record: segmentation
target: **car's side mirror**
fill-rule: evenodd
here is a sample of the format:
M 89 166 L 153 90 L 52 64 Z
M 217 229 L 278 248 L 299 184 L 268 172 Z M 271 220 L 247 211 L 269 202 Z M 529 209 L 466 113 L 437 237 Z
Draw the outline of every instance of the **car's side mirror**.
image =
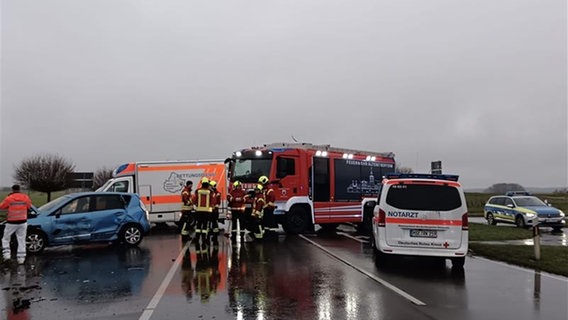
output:
M 507 204 L 507 207 L 512 208 L 514 208 L 514 205 L 512 204 Z

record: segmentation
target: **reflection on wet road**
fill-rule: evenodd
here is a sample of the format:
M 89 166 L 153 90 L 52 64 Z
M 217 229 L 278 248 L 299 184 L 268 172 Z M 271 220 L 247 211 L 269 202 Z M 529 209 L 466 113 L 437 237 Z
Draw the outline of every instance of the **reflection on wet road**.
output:
M 565 319 L 568 312 L 566 301 L 568 290 L 566 278 L 536 273 L 474 257 L 467 257 L 465 270 L 455 273 L 449 266 L 426 260 L 401 259 L 388 266 L 375 265 L 370 247 L 359 236 L 342 233 L 326 235 L 288 236 L 281 234 L 278 240 L 262 243 L 233 243 L 221 235 L 218 246 L 185 244 L 174 231 L 163 230 L 146 237 L 139 248 L 126 248 L 106 245 L 67 247 L 47 250 L 40 256 L 30 256 L 24 266 L 4 265 L 1 276 L 0 319 L 126 319 L 139 320 L 162 319 L 450 319 L 510 318 L 521 319 Z M 422 301 L 423 306 L 404 296 L 401 292 Z M 505 309 L 503 305 L 516 305 Z
M 184 255 L 179 274 L 173 278 L 166 292 L 152 315 L 151 319 L 180 319 L 190 314 L 190 318 L 209 319 L 356 319 L 385 318 L 387 309 L 389 319 L 427 319 L 419 310 L 407 305 L 400 297 L 368 279 L 368 277 L 337 261 L 312 245 L 298 237 L 283 237 L 278 241 L 267 243 L 238 243 L 234 246 L 226 239 L 220 243 L 219 248 L 190 246 L 188 251 Z M 405 308 L 386 308 L 401 303 L 405 304 Z

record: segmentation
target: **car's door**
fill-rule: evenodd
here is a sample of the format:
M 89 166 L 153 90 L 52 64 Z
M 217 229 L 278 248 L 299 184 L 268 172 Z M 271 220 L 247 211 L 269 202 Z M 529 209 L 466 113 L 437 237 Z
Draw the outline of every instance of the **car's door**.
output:
M 500 220 L 507 220 L 506 214 L 506 210 L 507 208 L 505 205 L 505 197 L 495 197 L 490 200 L 492 209 L 495 219 Z
M 55 244 L 67 244 L 79 241 L 88 240 L 90 237 L 91 222 L 89 216 L 90 198 L 87 196 L 76 198 L 68 202 L 55 212 L 52 218 L 54 227 L 51 231 L 50 237 Z
M 504 201 L 505 208 L 504 213 L 504 218 L 509 221 L 515 221 L 516 207 L 512 199 L 507 197 Z
M 127 196 L 119 195 L 101 195 L 93 196 L 92 201 L 94 205 L 91 208 L 91 212 L 89 213 L 91 222 L 91 238 L 96 241 L 100 240 L 111 239 L 118 233 L 120 228 L 126 219 L 126 210 Z

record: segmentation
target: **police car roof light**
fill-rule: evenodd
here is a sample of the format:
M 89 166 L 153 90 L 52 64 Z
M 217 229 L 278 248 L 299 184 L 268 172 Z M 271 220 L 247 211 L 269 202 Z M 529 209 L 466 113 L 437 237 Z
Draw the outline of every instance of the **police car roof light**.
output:
M 435 179 L 439 180 L 458 181 L 459 175 L 439 174 L 435 174 L 413 173 L 392 173 L 386 175 L 385 178 L 390 179 L 413 179 L 411 178 L 418 179 Z
M 518 196 L 520 195 L 525 196 L 529 196 L 532 195 L 528 192 L 526 191 L 509 191 L 504 195 L 509 196 Z

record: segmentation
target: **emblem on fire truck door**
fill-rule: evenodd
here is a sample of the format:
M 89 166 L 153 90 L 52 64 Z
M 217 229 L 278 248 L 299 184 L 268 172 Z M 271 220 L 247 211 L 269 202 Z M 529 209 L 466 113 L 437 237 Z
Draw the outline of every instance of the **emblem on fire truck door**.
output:
M 281 189 L 281 194 L 282 196 L 286 196 L 287 194 L 287 190 L 285 189 Z

